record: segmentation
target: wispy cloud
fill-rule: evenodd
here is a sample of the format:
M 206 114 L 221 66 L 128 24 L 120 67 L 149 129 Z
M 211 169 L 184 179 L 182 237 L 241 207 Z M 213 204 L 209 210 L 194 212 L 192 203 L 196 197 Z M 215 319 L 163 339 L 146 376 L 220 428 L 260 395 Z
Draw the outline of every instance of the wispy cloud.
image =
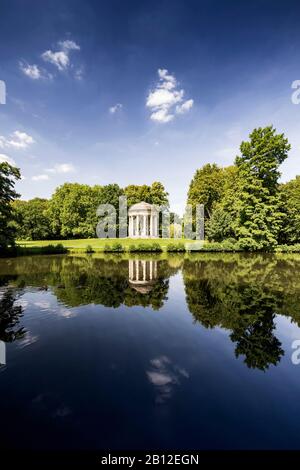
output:
M 4 148 L 25 149 L 36 142 L 35 141 L 32 136 L 31 136 L 25 132 L 20 131 L 16 130 L 11 134 L 9 138 L 5 138 L 4 136 L 0 136 L 0 148 Z
M 46 172 L 54 174 L 64 174 L 71 173 L 75 172 L 75 168 L 73 164 L 71 163 L 64 163 L 60 164 L 57 164 L 52 168 L 47 169 Z
M 111 114 L 115 114 L 120 111 L 122 110 L 123 106 L 121 103 L 118 103 L 114 105 L 109 108 L 109 113 Z
M 189 378 L 189 374 L 185 369 L 174 364 L 172 362 L 168 357 L 164 356 L 160 356 L 151 360 L 150 362 L 151 368 L 146 372 L 149 382 L 155 386 L 157 395 L 156 400 L 157 403 L 162 404 L 170 398 L 171 398 L 173 392 L 176 385 L 180 385 L 180 383 L 183 378 L 187 379 Z
M 80 50 L 80 46 L 72 40 L 66 40 L 64 41 L 58 41 L 58 45 L 60 49 L 56 51 L 50 50 L 46 50 L 41 56 L 43 60 L 52 64 L 56 66 L 59 71 L 64 71 L 69 67 L 70 63 L 70 51 Z
M 49 180 L 49 175 L 47 174 L 40 174 L 38 175 L 32 176 L 32 181 L 44 181 Z
M 159 80 L 154 89 L 149 92 L 146 102 L 146 105 L 151 111 L 150 119 L 156 122 L 163 123 L 167 123 L 173 120 L 176 114 L 183 114 L 189 111 L 192 107 L 194 103 L 193 99 L 184 100 L 185 91 L 183 89 L 179 89 L 177 81 L 174 75 L 170 74 L 167 69 L 158 69 Z
M 75 71 L 74 75 L 75 79 L 79 81 L 83 80 L 84 76 L 84 68 L 85 67 L 82 66 L 78 67 Z

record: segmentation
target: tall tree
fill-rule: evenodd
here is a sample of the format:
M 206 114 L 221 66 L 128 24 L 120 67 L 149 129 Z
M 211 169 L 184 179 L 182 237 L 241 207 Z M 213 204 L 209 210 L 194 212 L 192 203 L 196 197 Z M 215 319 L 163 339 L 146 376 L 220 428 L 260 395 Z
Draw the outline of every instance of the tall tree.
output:
M 19 195 L 14 188 L 16 180 L 20 179 L 20 170 L 5 162 L 0 164 L 0 252 L 6 249 L 8 245 L 13 245 L 15 238 L 15 228 L 13 224 L 14 214 L 12 203 Z
M 250 135 L 250 140 L 242 143 L 240 147 L 241 155 L 236 157 L 236 165 L 238 169 L 239 185 L 235 206 L 237 215 L 235 223 L 235 231 L 241 247 L 249 250 L 270 249 L 276 246 L 280 230 L 282 226 L 283 214 L 281 210 L 281 205 L 278 180 L 280 175 L 279 166 L 287 158 L 290 146 L 283 134 L 277 134 L 272 125 L 267 127 L 255 129 Z
M 282 233 L 280 238 L 283 243 L 293 244 L 296 243 L 300 243 L 300 178 L 299 174 L 296 178 L 286 183 L 281 185 L 280 189 L 281 189 L 283 207 L 283 211 L 285 215 Z

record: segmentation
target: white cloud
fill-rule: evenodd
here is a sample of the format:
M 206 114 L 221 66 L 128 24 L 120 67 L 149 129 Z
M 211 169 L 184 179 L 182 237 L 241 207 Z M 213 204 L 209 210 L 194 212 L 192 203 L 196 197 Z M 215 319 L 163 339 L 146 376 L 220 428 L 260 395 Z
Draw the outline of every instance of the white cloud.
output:
M 120 103 L 118 103 L 115 105 L 110 107 L 109 110 L 110 114 L 114 114 L 121 110 L 123 107 L 124 106 Z
M 42 68 L 35 64 L 30 64 L 24 61 L 20 61 L 19 64 L 20 69 L 25 75 L 33 80 L 46 79 L 52 79 L 53 77 L 52 75 Z
M 11 165 L 12 166 L 16 166 L 16 164 L 14 160 L 10 157 L 4 154 L 0 154 L 0 163 L 7 163 Z
M 150 119 L 160 123 L 166 123 L 172 121 L 176 114 L 182 114 L 187 112 L 192 108 L 194 101 L 191 99 L 184 101 L 183 100 L 185 92 L 183 89 L 178 89 L 177 81 L 174 75 L 169 74 L 167 69 L 158 69 L 159 80 L 155 88 L 149 92 L 146 102 L 146 105 L 151 111 Z
M 62 49 L 67 51 L 68 50 L 80 50 L 80 46 L 72 40 L 67 40 L 63 41 L 59 41 L 59 47 L 60 45 Z
M 49 62 L 56 66 L 60 71 L 62 71 L 68 67 L 70 60 L 69 62 L 69 57 L 67 53 L 63 51 L 54 52 L 50 50 L 46 50 L 42 55 L 42 58 L 47 62 Z
M 165 123 L 172 121 L 174 119 L 174 115 L 167 112 L 169 111 L 165 108 L 162 108 L 156 111 L 151 114 L 151 119 L 158 122 Z
M 173 89 L 177 86 L 177 82 L 175 77 L 173 75 L 169 74 L 168 75 L 168 70 L 164 69 L 158 69 L 158 73 L 161 83 L 161 87 L 169 90 Z
M 62 174 L 71 173 L 75 171 L 75 168 L 73 164 L 69 163 L 63 163 L 61 164 L 57 164 L 52 168 L 47 169 L 46 171 L 49 173 L 58 174 Z
M 30 64 L 22 62 L 20 62 L 19 65 L 21 70 L 25 75 L 34 80 L 38 80 L 38 79 L 42 78 L 43 75 L 41 69 L 35 64 L 30 65 Z
M 49 175 L 45 174 L 39 174 L 41 175 L 36 175 L 32 177 L 32 180 L 35 181 L 44 181 L 49 180 Z
M 80 50 L 80 46 L 73 41 L 69 40 L 64 40 L 66 41 L 61 41 L 57 44 L 60 46 L 61 50 L 56 51 L 48 50 L 43 53 L 41 57 L 45 61 L 50 63 L 54 65 L 61 71 L 65 70 L 69 67 L 70 63 L 70 59 L 69 57 L 70 51 L 75 50 Z
M 193 99 L 188 99 L 190 100 L 187 100 L 183 103 L 179 105 L 176 106 L 176 113 L 181 114 L 183 114 L 187 112 L 193 107 L 194 101 Z
M 36 142 L 35 141 L 32 136 L 31 136 L 25 132 L 19 131 L 17 130 L 11 134 L 9 138 L 5 138 L 4 136 L 0 136 L 0 148 L 8 148 L 21 149 L 25 149 L 29 146 Z

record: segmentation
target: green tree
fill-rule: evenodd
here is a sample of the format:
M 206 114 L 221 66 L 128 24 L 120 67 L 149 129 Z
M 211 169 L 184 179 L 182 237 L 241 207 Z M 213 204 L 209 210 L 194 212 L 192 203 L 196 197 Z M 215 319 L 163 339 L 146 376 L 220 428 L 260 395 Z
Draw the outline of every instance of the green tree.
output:
M 235 236 L 232 228 L 233 220 L 231 214 L 224 209 L 224 208 L 220 206 L 213 210 L 212 216 L 206 226 L 206 232 L 208 240 L 211 241 L 220 242 L 227 238 Z
M 50 224 L 52 232 L 58 238 L 91 238 L 96 236 L 96 228 L 98 220 L 96 213 L 97 208 L 101 204 L 112 204 L 118 211 L 119 200 L 119 196 L 123 194 L 122 189 L 116 184 L 111 184 L 103 187 L 97 185 L 93 187 L 76 183 L 67 183 L 57 188 L 50 201 L 47 213 L 50 219 Z
M 66 183 L 57 188 L 50 201 L 47 215 L 49 216 L 51 229 L 56 238 L 86 238 L 95 236 L 96 218 L 96 209 L 98 205 L 97 196 L 97 192 L 100 193 L 100 187 L 98 191 L 87 185 L 83 185 L 76 183 Z
M 147 185 L 130 185 L 125 187 L 124 192 L 127 198 L 128 207 L 134 204 L 138 203 L 142 201 L 146 202 L 150 204 L 155 204 L 161 206 L 169 206 L 168 195 L 162 183 L 158 182 L 153 182 L 151 186 Z
M 250 140 L 240 145 L 241 156 L 237 156 L 235 163 L 238 169 L 239 183 L 239 188 L 236 195 L 235 204 L 236 213 L 235 232 L 241 247 L 245 249 L 256 250 L 263 249 L 268 250 L 276 246 L 279 234 L 282 226 L 283 214 L 281 210 L 281 204 L 278 180 L 280 175 L 279 166 L 287 157 L 290 146 L 283 134 L 277 134 L 272 125 L 268 127 L 255 129 L 250 135 Z
M 284 214 L 285 212 L 284 224 L 281 236 L 281 242 L 291 244 L 300 243 L 300 178 L 299 174 L 296 178 L 286 183 L 281 185 L 282 203 L 282 207 Z
M 15 227 L 13 223 L 15 217 L 12 202 L 20 196 L 18 195 L 14 188 L 16 180 L 20 179 L 20 170 L 5 162 L 0 164 L 0 252 L 6 249 L 8 245 L 13 245 L 15 238 Z
M 191 205 L 194 209 L 199 204 L 204 204 L 205 218 L 208 219 L 211 217 L 213 208 L 221 199 L 224 187 L 224 170 L 215 163 L 211 164 L 209 163 L 196 171 L 189 187 L 187 203 Z
M 52 235 L 49 223 L 49 218 L 47 217 L 48 199 L 35 198 L 34 199 L 27 201 L 18 200 L 13 203 L 16 215 L 16 237 L 19 239 L 35 240 L 50 239 Z

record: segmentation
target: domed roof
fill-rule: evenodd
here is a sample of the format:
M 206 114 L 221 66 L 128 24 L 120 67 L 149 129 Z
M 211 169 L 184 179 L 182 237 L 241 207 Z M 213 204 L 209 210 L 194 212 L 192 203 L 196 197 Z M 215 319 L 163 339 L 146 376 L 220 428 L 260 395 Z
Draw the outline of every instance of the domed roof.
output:
M 152 205 L 143 201 L 141 202 L 133 205 L 129 208 L 129 212 L 138 212 L 142 211 L 151 212 L 157 212 L 157 211 L 154 205 Z

